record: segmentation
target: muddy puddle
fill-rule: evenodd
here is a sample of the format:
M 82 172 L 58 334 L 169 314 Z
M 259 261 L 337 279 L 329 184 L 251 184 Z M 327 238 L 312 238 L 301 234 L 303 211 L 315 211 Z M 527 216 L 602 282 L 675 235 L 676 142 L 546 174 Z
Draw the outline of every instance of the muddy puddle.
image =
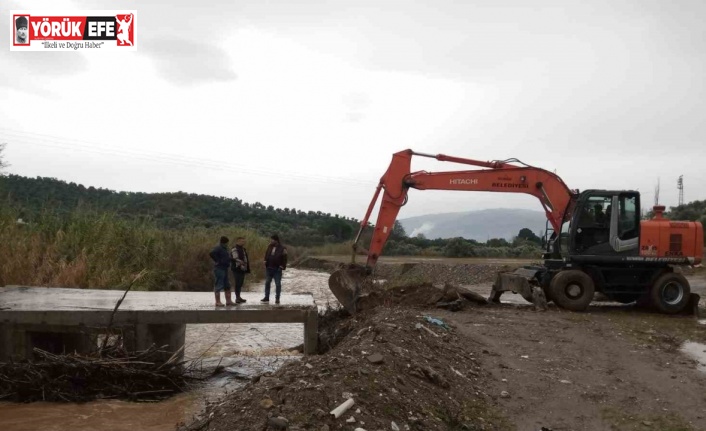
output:
M 152 403 L 135 403 L 112 400 L 98 401 L 80 404 L 52 403 L 32 403 L 28 404 L 0 403 L 0 430 L 6 431 L 121 430 L 172 431 L 177 423 L 189 420 L 203 408 L 207 402 L 217 400 L 225 394 L 239 389 L 254 375 L 275 370 L 287 361 L 301 359 L 301 354 L 289 351 L 303 343 L 303 324 L 203 324 L 199 325 L 187 325 L 185 355 L 186 360 L 196 360 L 203 371 L 214 374 L 208 381 L 188 393 L 181 394 L 164 401 Z M 312 293 L 320 308 L 338 304 L 328 288 L 328 274 L 306 270 L 288 269 L 284 274 L 282 284 L 284 293 Z M 263 292 L 263 283 L 246 285 L 246 291 Z M 211 301 L 211 294 L 204 292 L 204 299 Z
M 706 374 L 706 344 L 694 342 L 685 342 L 680 349 L 680 351 L 689 357 L 697 362 L 697 369 L 702 372 Z

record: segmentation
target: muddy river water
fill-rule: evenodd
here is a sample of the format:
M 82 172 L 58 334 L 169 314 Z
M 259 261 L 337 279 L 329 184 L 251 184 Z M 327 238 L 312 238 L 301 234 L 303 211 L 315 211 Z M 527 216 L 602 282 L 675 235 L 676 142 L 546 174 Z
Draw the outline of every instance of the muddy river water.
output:
M 150 403 L 135 403 L 111 400 L 98 401 L 80 404 L 52 403 L 34 403 L 28 404 L 0 403 L 0 431 L 64 430 L 80 431 L 87 430 L 172 431 L 177 423 L 189 420 L 204 407 L 207 402 L 216 400 L 226 393 L 237 390 L 245 384 L 249 376 L 275 370 L 288 360 L 299 360 L 302 356 L 289 350 L 303 343 L 303 324 L 209 324 L 205 325 L 187 325 L 185 354 L 187 359 L 198 359 L 205 370 L 215 370 L 218 364 L 222 370 L 201 386 L 189 392 L 175 396 L 165 401 Z M 282 289 L 288 293 L 311 292 L 320 308 L 338 304 L 328 288 L 328 273 L 294 269 L 285 271 Z M 684 346 L 684 353 L 698 360 L 700 369 L 706 371 L 706 346 L 693 343 Z M 525 303 L 519 295 L 505 294 L 502 302 Z M 262 291 L 261 283 L 246 286 L 248 291 Z M 485 294 L 488 286 L 472 286 L 473 290 Z M 213 300 L 209 292 L 204 292 L 204 301 Z

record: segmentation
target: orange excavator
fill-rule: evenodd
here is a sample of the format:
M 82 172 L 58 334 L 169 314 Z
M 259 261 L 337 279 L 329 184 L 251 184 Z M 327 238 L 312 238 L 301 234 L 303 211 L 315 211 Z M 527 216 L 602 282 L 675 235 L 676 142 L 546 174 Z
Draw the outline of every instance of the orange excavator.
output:
M 571 190 L 555 173 L 525 164 L 516 159 L 487 162 L 438 154 L 434 155 L 405 150 L 394 154 L 387 170 L 380 180 L 353 244 L 353 264 L 334 272 L 329 280 L 329 287 L 342 305 L 351 313 L 357 312 L 363 279 L 371 274 L 391 233 L 401 207 L 407 203 L 409 189 L 438 190 L 481 191 L 530 194 L 537 198 L 545 211 L 547 219 L 546 251 L 543 255 L 544 265 L 527 266 L 513 273 L 499 274 L 489 300 L 498 302 L 502 293 L 508 291 L 519 293 L 532 302 L 553 301 L 561 308 L 577 311 L 584 311 L 593 299 L 595 292 L 601 292 L 612 300 L 624 303 L 639 301 L 650 304 L 663 313 L 674 314 L 684 310 L 691 299 L 690 284 L 677 267 L 698 264 L 702 261 L 704 244 L 703 227 L 700 222 L 672 221 L 663 217 L 664 206 L 654 206 L 654 219 L 641 220 L 640 194 L 636 191 L 616 190 Z M 441 172 L 411 171 L 411 162 L 413 155 L 485 168 L 481 169 Z M 358 244 L 381 193 L 382 201 L 369 248 L 365 251 Z M 368 255 L 365 266 L 355 265 L 355 255 L 359 250 Z

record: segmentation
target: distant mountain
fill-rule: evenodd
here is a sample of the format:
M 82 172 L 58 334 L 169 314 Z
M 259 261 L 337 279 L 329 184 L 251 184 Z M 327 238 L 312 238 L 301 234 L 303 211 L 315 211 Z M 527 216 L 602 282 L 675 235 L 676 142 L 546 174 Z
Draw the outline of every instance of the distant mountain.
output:
M 546 229 L 546 217 L 544 213 L 539 211 L 520 209 L 489 209 L 476 211 L 433 214 L 408 218 L 399 220 L 408 236 L 413 237 L 420 233 L 429 239 L 462 237 L 484 242 L 491 238 L 503 238 L 509 240 L 523 228 L 528 228 L 538 235 Z

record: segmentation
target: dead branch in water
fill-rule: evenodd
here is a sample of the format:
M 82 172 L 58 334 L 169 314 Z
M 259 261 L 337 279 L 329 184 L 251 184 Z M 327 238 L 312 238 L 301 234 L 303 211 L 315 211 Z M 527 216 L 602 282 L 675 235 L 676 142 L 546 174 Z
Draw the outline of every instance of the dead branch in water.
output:
M 118 300 L 110 317 L 105 336 L 99 350 L 99 354 L 100 356 L 107 345 L 115 314 L 125 298 L 127 294 L 134 284 L 146 274 L 148 270 L 144 269 L 139 273 L 138 273 L 128 285 L 124 292 L 122 297 Z
M 77 354 L 57 355 L 35 348 L 34 351 L 39 361 L 0 363 L 0 399 L 18 402 L 51 401 L 81 402 L 99 399 L 117 398 L 135 401 L 145 401 L 165 398 L 188 389 L 194 383 L 201 380 L 201 376 L 196 376 L 192 366 L 185 367 L 183 362 L 176 361 L 174 356 L 165 362 L 166 352 L 154 345 L 146 350 L 127 354 L 123 349 L 115 346 L 107 346 L 102 352 L 87 356 Z

